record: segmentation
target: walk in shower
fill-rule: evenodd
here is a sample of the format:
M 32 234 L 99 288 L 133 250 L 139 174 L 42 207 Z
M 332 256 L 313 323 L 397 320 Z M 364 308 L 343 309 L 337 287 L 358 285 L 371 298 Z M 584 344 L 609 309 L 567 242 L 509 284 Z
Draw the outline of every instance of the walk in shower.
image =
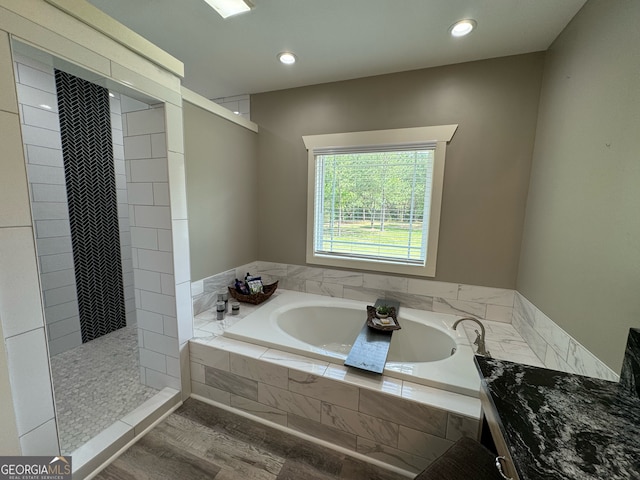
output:
M 170 359 L 160 353 L 166 345 L 154 349 L 154 342 L 168 342 L 162 335 L 175 331 L 175 307 L 149 302 L 149 294 L 169 297 L 174 293 L 166 143 L 163 104 L 155 105 L 117 93 L 41 61 L 34 49 L 17 44 L 14 53 L 14 65 L 36 243 L 61 454 L 70 454 L 104 429 L 136 408 L 168 384 L 179 389 L 179 381 L 168 378 L 168 368 L 179 378 L 179 366 L 176 337 L 174 356 Z M 133 221 L 137 206 L 152 209 L 147 212 L 140 209 L 138 227 Z M 155 207 L 167 210 L 166 218 L 157 218 Z M 137 246 L 132 243 L 131 228 L 137 228 Z

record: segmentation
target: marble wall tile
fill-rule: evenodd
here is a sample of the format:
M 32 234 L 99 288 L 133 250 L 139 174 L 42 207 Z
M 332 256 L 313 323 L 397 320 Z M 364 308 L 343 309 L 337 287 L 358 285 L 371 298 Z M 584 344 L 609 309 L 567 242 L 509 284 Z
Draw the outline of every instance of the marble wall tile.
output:
M 322 424 L 331 426 L 346 432 L 397 448 L 399 425 L 394 423 L 352 410 L 323 402 L 322 407 L 321 422 Z
M 619 378 L 617 374 L 581 345 L 521 294 L 516 291 L 512 322 L 513 326 L 520 334 L 535 353 L 542 364 L 549 368 L 555 369 L 569 373 L 575 373 L 615 381 Z M 528 360 L 515 355 L 517 360 L 523 360 L 524 364 Z
M 402 391 L 403 381 L 389 376 L 366 372 L 358 369 L 349 368 L 343 365 L 329 364 L 323 376 L 338 381 L 344 382 L 361 387 L 398 396 L 402 396 Z
M 499 358 L 508 360 L 514 362 L 537 367 L 544 368 L 551 368 L 546 365 L 533 353 L 530 352 L 526 354 L 506 353 L 502 356 L 498 355 L 494 355 L 495 358 Z
M 556 351 L 551 348 L 548 348 L 543 363 L 546 368 L 560 371 L 570 373 L 576 373 L 574 369 L 567 363 L 565 358 L 561 357 Z
M 258 264 L 258 271 L 260 276 L 265 275 L 279 277 L 287 277 L 288 271 L 288 265 L 279 263 L 259 261 Z
M 229 270 L 213 276 L 207 278 L 203 280 L 203 288 L 205 293 L 216 293 L 220 291 L 226 291 L 228 286 L 234 283 L 236 276 L 235 268 L 234 270 Z
M 287 270 L 286 277 L 291 278 L 306 280 L 312 280 L 318 282 L 323 282 L 324 272 L 322 268 L 311 267 L 294 265 L 287 265 Z
M 312 358 L 281 351 L 273 349 L 270 349 L 259 358 L 264 361 L 274 363 L 289 368 L 317 375 L 324 375 L 328 367 L 328 363 L 324 361 L 313 359 Z
M 462 316 L 473 316 L 479 318 L 485 318 L 486 312 L 486 304 L 477 303 L 468 301 L 452 300 L 441 298 L 433 298 L 433 311 L 441 313 L 447 313 Z
M 310 419 L 320 423 L 321 416 L 321 404 L 320 400 L 261 383 L 260 382 L 258 392 L 258 401 L 263 404 L 271 406 L 280 410 Z
M 362 273 L 349 271 L 328 269 L 324 269 L 323 276 L 323 282 L 342 284 L 343 286 L 362 287 L 364 282 Z
M 191 385 L 192 393 L 222 404 L 230 406 L 230 399 L 231 395 L 229 392 L 198 382 L 192 380 Z
M 533 325 L 537 308 L 522 295 L 517 291 L 514 300 L 514 316 L 520 316 L 521 320 Z
M 465 416 L 479 418 L 481 413 L 481 404 L 479 399 L 451 392 L 444 391 L 436 388 L 407 381 L 403 381 L 402 396 L 403 398 L 431 406 L 437 409 L 451 411 Z
M 455 441 L 462 437 L 469 437 L 475 440 L 479 440 L 480 434 L 480 424 L 479 417 L 473 418 L 448 412 L 446 437 L 448 440 Z
M 439 457 L 449 448 L 453 445 L 453 441 L 432 435 L 404 426 L 399 426 L 398 447 L 399 449 L 410 454 L 420 456 L 432 461 Z
M 191 293 L 193 297 L 199 296 L 200 295 L 204 293 L 204 281 L 202 280 L 198 280 L 200 281 L 192 282 L 191 287 Z
M 559 354 L 560 358 L 567 358 L 569 348 L 570 336 L 541 311 L 537 310 L 534 317 L 534 328 L 547 343 L 554 350 Z
M 232 373 L 205 366 L 205 384 L 215 388 L 248 398 L 252 400 L 257 400 L 258 396 L 258 382 L 236 375 Z
M 354 300 L 366 302 L 372 304 L 379 298 L 384 298 L 386 293 L 382 290 L 377 290 L 361 288 L 356 288 L 345 286 L 344 289 L 344 298 Z
M 289 391 L 308 396 L 354 410 L 358 410 L 358 404 L 359 392 L 357 387 L 327 378 L 293 370 L 289 370 Z
M 229 371 L 230 367 L 230 353 L 227 351 L 210 347 L 196 342 L 190 342 L 190 355 L 191 361 L 200 364 L 221 370 Z
M 370 440 L 358 436 L 357 441 L 357 452 L 366 456 L 403 469 L 415 473 L 419 472 L 431 463 L 430 459 L 420 456 L 411 454 L 392 447 L 376 443 Z
M 458 300 L 470 301 L 472 302 L 513 307 L 514 301 L 514 291 L 506 289 L 479 286 L 465 285 L 459 285 Z
M 543 359 L 546 357 L 547 345 L 546 341 L 537 333 L 531 323 L 526 320 L 529 317 L 519 314 L 514 314 L 512 324 L 514 327 L 527 343 L 537 356 L 538 358 Z
M 508 307 L 488 304 L 487 307 L 485 317 L 486 319 L 506 323 L 511 323 L 513 315 L 513 307 Z
M 312 280 L 306 280 L 305 285 L 305 291 L 309 293 L 334 297 L 342 298 L 344 295 L 344 286 L 340 284 L 316 281 Z
M 288 414 L 288 427 L 290 428 L 342 447 L 355 451 L 357 447 L 356 435 L 344 431 L 309 419 L 292 414 Z
M 283 426 L 287 426 L 287 414 L 286 412 L 270 406 L 247 399 L 247 398 L 235 395 L 231 395 L 230 400 L 230 406 L 246 412 L 248 413 Z
M 399 301 L 402 308 L 403 307 L 429 311 L 433 311 L 433 297 L 419 295 L 415 295 L 399 292 L 390 292 L 388 291 L 383 294 L 383 298 Z
M 455 283 L 442 282 L 411 278 L 408 282 L 408 293 L 410 294 L 444 298 L 453 300 L 458 299 L 458 291 L 459 285 Z
M 204 293 L 197 296 L 193 297 L 193 309 L 194 315 L 198 315 L 206 310 L 213 309 L 217 300 L 217 292 L 212 292 L 210 293 Z
M 408 278 L 365 273 L 363 276 L 363 287 L 369 289 L 408 293 Z
M 235 268 L 235 278 L 244 279 L 245 275 L 249 272 L 256 274 L 256 271 L 259 275 L 259 263 L 256 259 L 256 261 L 250 262 L 244 265 Z
M 254 380 L 281 388 L 286 389 L 289 381 L 287 368 L 279 365 L 267 363 L 259 360 L 232 353 L 230 353 L 230 372 Z
M 219 371 L 192 361 L 192 385 L 193 393 L 281 425 L 288 427 L 350 449 L 356 449 L 358 444 L 364 454 L 405 468 L 428 463 L 459 436 L 477 434 L 479 422 L 469 416 L 479 415 L 479 400 L 441 391 L 445 398 L 435 399 L 435 389 L 387 377 L 358 372 L 336 364 L 323 365 L 324 377 L 290 369 L 289 388 L 299 390 L 292 391 L 255 380 L 262 379 L 274 367 L 286 369 L 286 365 L 274 364 L 269 362 L 299 362 L 302 357 L 269 349 L 260 360 L 230 353 L 230 372 Z M 248 396 L 242 380 L 254 381 L 258 390 L 257 400 Z M 251 379 L 233 374 L 246 368 L 250 370 Z M 191 341 L 191 349 L 197 356 L 206 357 L 198 352 Z M 344 402 L 357 405 L 357 409 L 339 404 Z M 206 384 L 200 383 L 203 376 Z M 404 437 L 399 433 L 404 429 Z
M 232 351 L 245 356 L 249 356 L 254 358 L 258 358 L 266 352 L 269 348 L 247 343 L 224 337 L 216 337 L 207 342 L 206 344 L 222 350 Z
M 306 286 L 306 280 L 302 279 L 294 278 L 286 278 L 286 277 L 279 280 L 277 278 L 268 283 L 278 280 L 279 282 L 279 288 L 295 291 L 301 292 L 305 292 Z
M 576 373 L 612 381 L 618 381 L 619 376 L 579 343 L 573 339 L 570 340 L 567 362 Z
M 190 366 L 191 380 L 204 384 L 205 380 L 204 365 L 191 361 Z
M 395 423 L 417 429 L 444 438 L 446 434 L 447 415 L 446 411 L 430 407 L 426 405 L 376 392 L 361 390 L 358 411 L 370 415 Z

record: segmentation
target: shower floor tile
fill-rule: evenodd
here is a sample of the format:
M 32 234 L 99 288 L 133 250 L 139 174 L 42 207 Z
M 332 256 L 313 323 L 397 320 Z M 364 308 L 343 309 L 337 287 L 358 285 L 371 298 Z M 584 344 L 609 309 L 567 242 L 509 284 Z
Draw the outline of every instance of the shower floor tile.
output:
M 77 448 L 156 394 L 157 390 L 140 384 L 139 377 L 137 330 L 135 326 L 128 326 L 50 358 L 53 378 L 61 452 L 64 456 L 70 454 Z

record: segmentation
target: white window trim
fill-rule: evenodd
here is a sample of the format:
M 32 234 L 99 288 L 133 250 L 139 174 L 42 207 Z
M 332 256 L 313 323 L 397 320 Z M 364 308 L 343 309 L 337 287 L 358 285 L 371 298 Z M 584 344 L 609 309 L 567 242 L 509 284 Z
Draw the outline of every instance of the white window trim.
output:
M 446 145 L 452 138 L 459 125 L 448 125 L 372 131 L 303 136 L 303 140 L 308 152 L 307 227 L 306 263 L 346 268 L 431 277 L 435 277 L 444 174 Z M 313 246 L 314 228 L 316 171 L 314 150 L 318 149 L 369 146 L 386 146 L 428 142 L 435 143 L 433 179 L 426 262 L 424 266 L 408 265 L 378 262 L 367 260 L 336 258 L 315 255 Z

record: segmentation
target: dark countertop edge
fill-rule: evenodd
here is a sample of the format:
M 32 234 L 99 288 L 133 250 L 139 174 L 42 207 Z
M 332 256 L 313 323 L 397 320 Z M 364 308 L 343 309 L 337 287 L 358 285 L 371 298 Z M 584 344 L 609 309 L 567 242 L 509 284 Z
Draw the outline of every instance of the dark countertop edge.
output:
M 481 366 L 478 360 L 485 360 L 486 357 L 479 355 L 474 355 L 474 363 L 481 378 L 481 389 L 483 390 L 493 412 L 493 416 L 498 427 L 503 440 L 509 452 L 508 453 L 509 457 L 512 458 L 511 452 L 512 445 L 509 444 L 508 438 L 502 419 L 494 402 L 492 395 Z M 511 462 L 513 467 L 516 471 L 520 479 L 526 478 L 517 463 L 512 459 Z M 535 369 L 540 367 L 531 367 Z M 498 452 L 499 456 L 500 452 Z

